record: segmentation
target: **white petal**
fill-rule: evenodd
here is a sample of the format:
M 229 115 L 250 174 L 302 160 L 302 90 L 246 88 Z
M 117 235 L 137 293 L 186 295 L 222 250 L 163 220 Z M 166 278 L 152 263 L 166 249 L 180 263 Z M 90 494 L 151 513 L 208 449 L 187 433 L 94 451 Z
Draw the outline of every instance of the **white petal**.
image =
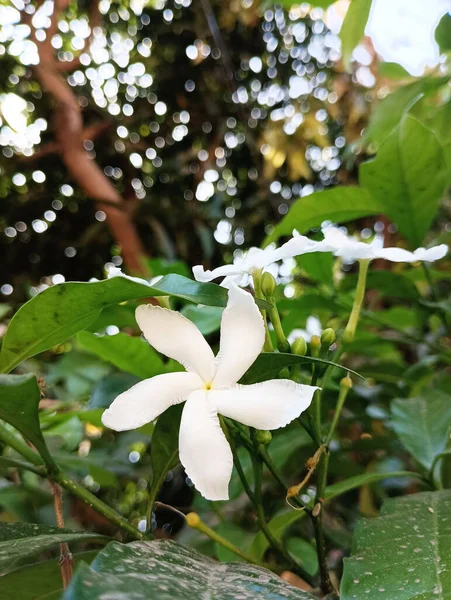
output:
M 175 360 L 182 364 L 187 371 L 198 373 L 205 381 L 211 381 L 214 374 L 214 356 L 212 350 L 199 330 L 193 323 L 178 312 L 152 305 L 141 305 L 136 310 L 136 320 L 149 343 L 157 350 L 166 356 Z
M 159 375 L 140 382 L 125 392 L 119 395 L 102 415 L 102 423 L 107 427 L 116 431 L 123 431 L 137 428 L 155 419 L 168 408 L 173 405 L 181 402 L 187 398 L 191 392 L 202 387 L 203 383 L 199 376 L 194 373 L 179 372 Z
M 290 240 L 284 244 L 276 251 L 277 255 L 277 259 L 291 258 L 297 256 L 309 253 L 318 252 L 330 252 L 331 249 L 324 241 L 318 242 L 311 240 L 305 236 L 299 235 L 296 231 L 296 235 Z
M 254 269 L 262 269 L 270 265 L 280 259 L 279 256 L 279 249 L 275 248 L 275 244 L 272 244 L 263 249 L 252 247 L 244 254 L 244 263 L 246 266 L 247 272 L 250 273 Z
M 442 258 L 448 253 L 448 246 L 445 244 L 440 244 L 442 245 L 432 247 L 427 249 L 419 248 L 413 252 L 418 260 L 430 262 L 433 262 Z
M 320 389 L 313 386 L 298 384 L 289 380 L 281 379 L 279 380 L 272 380 L 252 385 L 236 385 L 224 390 L 211 390 L 209 393 L 218 413 L 249 426 L 265 430 L 277 429 L 286 425 L 301 414 L 311 403 L 315 390 Z
M 203 391 L 195 391 L 188 399 L 183 409 L 179 440 L 179 450 L 180 460 L 190 478 L 199 492 L 208 500 L 228 500 L 228 488 L 233 466 L 233 456 L 229 445 L 221 428 L 217 414 L 208 397 L 211 392 Z
M 228 386 L 236 383 L 254 362 L 264 346 L 265 331 L 262 317 L 252 295 L 234 285 L 230 288 L 227 306 L 223 313 L 221 322 L 220 349 L 216 359 L 218 367 L 213 383 L 214 388 Z
M 322 328 L 320 320 L 315 316 L 311 316 L 307 318 L 306 324 L 306 328 L 309 334 L 311 339 L 312 336 L 321 336 L 322 330 Z
M 197 265 L 192 268 L 194 277 L 197 281 L 202 282 L 209 282 L 217 278 L 222 277 L 242 275 L 243 271 L 239 266 L 233 265 L 225 265 L 217 268 L 213 270 L 209 270 L 205 271 L 202 265 Z
M 124 273 L 123 273 L 121 269 L 116 267 L 111 267 L 108 272 L 108 276 L 107 274 L 108 279 L 114 278 L 116 277 L 120 277 L 151 287 L 151 284 L 146 280 L 141 278 L 130 276 Z

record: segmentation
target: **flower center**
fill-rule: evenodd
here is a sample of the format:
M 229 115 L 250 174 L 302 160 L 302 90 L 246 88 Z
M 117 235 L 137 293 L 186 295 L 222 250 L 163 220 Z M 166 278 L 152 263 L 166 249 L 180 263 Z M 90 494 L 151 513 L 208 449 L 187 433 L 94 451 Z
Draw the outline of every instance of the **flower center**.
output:
M 212 389 L 212 382 L 204 382 L 204 389 L 207 390 L 207 391 Z

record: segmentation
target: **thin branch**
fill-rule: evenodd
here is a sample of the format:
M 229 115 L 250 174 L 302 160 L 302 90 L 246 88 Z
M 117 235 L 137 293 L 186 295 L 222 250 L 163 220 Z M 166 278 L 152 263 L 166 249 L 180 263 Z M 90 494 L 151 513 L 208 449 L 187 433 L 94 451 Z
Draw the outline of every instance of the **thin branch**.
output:
M 59 563 L 64 590 L 68 587 L 73 573 L 73 558 L 67 543 L 60 543 L 60 556 Z M 63 504 L 62 493 L 60 486 L 52 480 L 49 480 L 54 498 L 54 504 L 57 527 L 64 528 Z

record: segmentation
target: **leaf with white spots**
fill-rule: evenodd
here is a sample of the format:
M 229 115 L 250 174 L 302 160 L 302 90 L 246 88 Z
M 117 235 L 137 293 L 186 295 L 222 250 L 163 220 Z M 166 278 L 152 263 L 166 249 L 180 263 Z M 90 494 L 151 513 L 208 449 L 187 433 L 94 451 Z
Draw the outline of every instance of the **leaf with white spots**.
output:
M 380 518 L 361 520 L 354 535 L 353 552 L 350 558 L 345 559 L 344 573 L 341 585 L 341 600 L 363 600 L 364 598 L 382 600 L 449 600 L 451 596 L 451 546 L 449 542 L 451 527 L 451 491 L 426 492 L 389 500 L 383 506 Z
M 90 567 L 84 564 L 76 573 L 64 595 L 62 600 L 149 600 L 154 598 L 160 600 L 186 600 L 187 598 L 207 600 L 291 600 L 314 600 L 315 596 L 301 591 L 285 582 L 273 573 L 265 569 L 244 563 L 218 563 L 191 549 L 186 548 L 169 539 L 149 542 L 133 542 L 127 545 L 113 542 L 100 552 Z

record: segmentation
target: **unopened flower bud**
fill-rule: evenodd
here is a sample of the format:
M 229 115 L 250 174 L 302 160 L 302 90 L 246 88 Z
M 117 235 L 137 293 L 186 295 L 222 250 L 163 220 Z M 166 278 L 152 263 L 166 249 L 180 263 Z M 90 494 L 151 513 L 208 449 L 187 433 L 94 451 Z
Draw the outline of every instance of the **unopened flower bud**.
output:
M 256 441 L 260 444 L 267 445 L 271 442 L 272 438 L 272 435 L 270 431 L 262 430 L 257 430 L 255 436 Z
M 194 528 L 198 527 L 201 522 L 201 520 L 198 514 L 193 512 L 191 512 L 186 515 L 186 524 L 190 527 Z
M 305 340 L 301 337 L 298 337 L 292 344 L 291 349 L 292 353 L 300 356 L 304 356 L 307 352 L 307 344 Z
M 290 371 L 288 367 L 285 367 L 281 369 L 279 373 L 279 377 L 282 379 L 290 379 Z
M 278 341 L 277 347 L 280 353 L 290 353 L 291 349 L 289 342 L 286 339 L 279 342 Z
M 262 276 L 261 289 L 266 298 L 273 298 L 276 286 L 276 281 L 273 275 L 269 272 L 265 272 Z
M 348 389 L 348 390 L 352 388 L 352 381 L 350 377 L 348 376 L 343 378 L 342 378 L 340 382 L 340 388 L 344 389 L 342 390 Z
M 326 328 L 321 334 L 321 342 L 322 346 L 328 348 L 333 344 L 334 344 L 336 340 L 336 336 L 335 331 L 331 328 Z
M 321 347 L 321 338 L 318 336 L 313 335 L 310 341 L 311 355 L 314 357 L 318 357 Z

